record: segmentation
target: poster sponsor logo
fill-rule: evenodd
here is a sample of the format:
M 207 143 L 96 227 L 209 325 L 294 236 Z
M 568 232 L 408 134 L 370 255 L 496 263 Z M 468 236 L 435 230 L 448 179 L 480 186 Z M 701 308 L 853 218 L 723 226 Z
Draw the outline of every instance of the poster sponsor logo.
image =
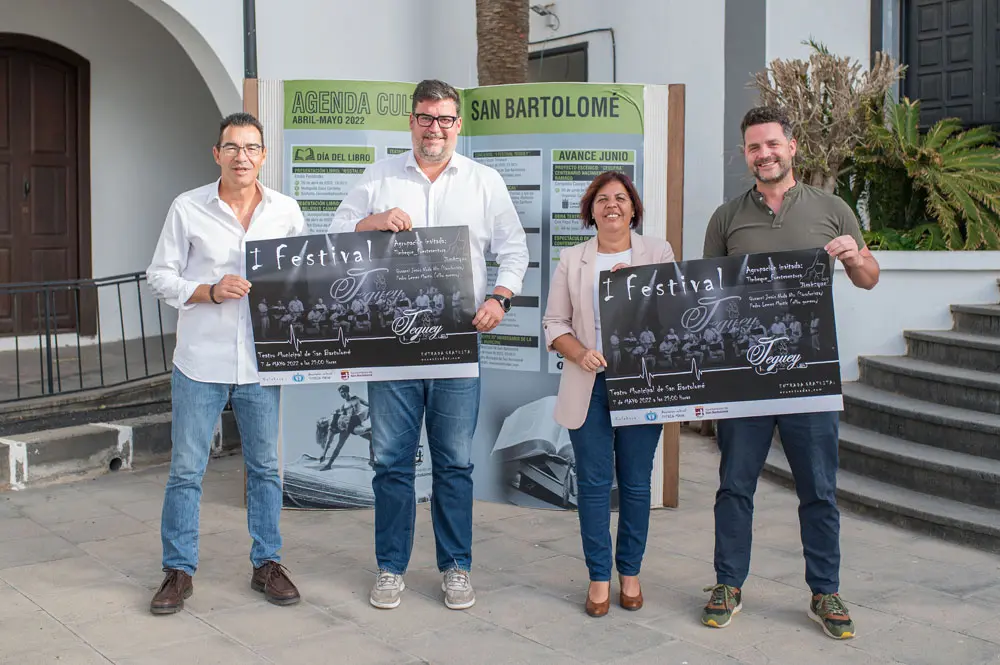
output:
M 342 370 L 340 373 L 341 380 L 345 380 L 345 381 L 350 379 L 351 374 L 349 370 Z
M 297 383 L 302 383 L 305 379 L 305 377 L 301 374 L 296 373 L 293 377 L 293 381 Z
M 694 407 L 694 417 L 701 418 L 723 415 L 729 413 L 729 408 L 726 406 L 710 406 L 706 407 L 702 406 Z
M 646 420 L 651 422 L 656 421 L 658 416 L 657 415 L 654 411 L 650 411 L 645 414 L 645 418 Z

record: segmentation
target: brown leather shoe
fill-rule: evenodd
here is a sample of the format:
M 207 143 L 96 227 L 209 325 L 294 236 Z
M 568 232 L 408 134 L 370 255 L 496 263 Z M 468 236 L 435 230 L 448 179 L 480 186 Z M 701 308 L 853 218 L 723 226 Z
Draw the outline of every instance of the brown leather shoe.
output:
M 643 598 L 641 588 L 636 596 L 629 596 L 624 593 L 624 591 L 620 591 L 620 596 L 619 600 L 621 608 L 631 611 L 635 611 L 641 609 L 643 606 Z M 621 586 L 621 576 L 619 576 L 619 581 Z
M 155 615 L 173 614 L 183 609 L 184 605 L 184 599 L 189 598 L 193 592 L 193 584 L 192 577 L 180 570 L 170 569 L 165 569 L 165 577 L 159 589 L 154 596 L 150 604 L 150 612 Z
M 609 612 L 610 602 L 610 587 L 609 590 L 609 597 L 603 602 L 594 602 L 589 595 L 589 588 L 588 591 L 585 607 L 586 612 L 589 616 L 597 618 L 605 616 Z
M 267 561 L 260 567 L 255 569 L 251 581 L 251 587 L 254 591 L 263 592 L 267 600 L 274 604 L 283 606 L 297 603 L 300 599 L 300 595 L 296 587 L 289 578 L 287 571 L 281 564 L 271 561 Z

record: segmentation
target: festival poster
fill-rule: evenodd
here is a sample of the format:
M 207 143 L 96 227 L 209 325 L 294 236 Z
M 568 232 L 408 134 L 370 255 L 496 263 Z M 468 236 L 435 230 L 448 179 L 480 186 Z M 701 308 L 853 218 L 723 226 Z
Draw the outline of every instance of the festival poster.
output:
M 822 249 L 757 254 L 653 265 L 601 272 L 599 298 L 601 319 L 615 324 L 602 327 L 603 347 L 606 351 L 608 392 L 613 426 L 839 410 L 843 408 L 829 255 Z
M 477 331 L 471 323 L 475 315 L 468 226 L 427 228 L 393 234 L 374 231 L 311 235 L 247 242 L 247 278 L 254 284 L 250 299 L 258 370 L 262 385 L 479 376 Z

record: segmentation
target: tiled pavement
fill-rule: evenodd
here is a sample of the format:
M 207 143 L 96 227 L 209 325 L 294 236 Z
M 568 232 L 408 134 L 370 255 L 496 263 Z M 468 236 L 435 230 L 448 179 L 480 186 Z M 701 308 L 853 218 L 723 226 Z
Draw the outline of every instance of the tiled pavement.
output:
M 372 576 L 372 512 L 284 512 L 285 561 L 305 600 L 294 607 L 271 607 L 249 588 L 248 548 L 239 457 L 212 461 L 206 477 L 202 515 L 201 564 L 185 612 L 155 618 L 147 612 L 149 597 L 160 581 L 158 524 L 166 467 L 161 467 L 51 488 L 0 494 L 0 664 L 167 663 L 342 663 L 346 664 L 597 663 L 695 665 L 804 663 L 942 665 L 1000 664 L 1000 557 L 955 546 L 844 513 L 842 590 L 860 629 L 857 639 L 842 643 L 829 639 L 805 616 L 806 600 L 794 494 L 763 479 L 758 492 L 752 575 L 744 590 L 744 610 L 726 630 L 705 629 L 698 620 L 706 586 L 712 583 L 712 513 L 717 455 L 710 440 L 686 433 L 682 445 L 681 508 L 654 512 L 642 576 L 646 608 L 632 614 L 613 605 L 609 616 L 595 621 L 583 613 L 586 578 L 575 514 L 476 503 L 473 580 L 479 600 L 473 609 L 459 613 L 443 608 L 428 509 L 420 507 L 414 557 L 401 607 L 379 612 L 366 603 Z

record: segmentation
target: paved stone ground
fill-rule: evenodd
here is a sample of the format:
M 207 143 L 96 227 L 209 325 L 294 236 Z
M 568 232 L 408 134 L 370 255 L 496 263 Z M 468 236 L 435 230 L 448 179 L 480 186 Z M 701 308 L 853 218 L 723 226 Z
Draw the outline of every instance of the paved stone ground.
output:
M 477 502 L 473 580 L 479 597 L 475 608 L 458 613 L 443 608 L 428 509 L 418 509 L 418 534 L 403 604 L 397 610 L 379 612 L 366 603 L 372 576 L 372 512 L 284 512 L 285 560 L 305 599 L 290 609 L 271 606 L 250 590 L 240 458 L 214 460 L 206 477 L 202 516 L 201 565 L 185 612 L 156 618 L 147 612 L 148 601 L 161 579 L 158 522 L 167 468 L 161 467 L 52 488 L 0 495 L 0 663 L 227 663 L 469 664 L 474 663 L 598 663 L 692 665 L 804 663 L 941 665 L 1000 664 L 1000 625 L 993 611 L 1000 603 L 1000 558 L 845 514 L 843 521 L 843 594 L 858 624 L 859 637 L 843 644 L 829 639 L 805 615 L 807 600 L 793 493 L 763 480 L 758 493 L 752 575 L 744 590 L 744 611 L 727 630 L 712 630 L 699 625 L 704 586 L 714 583 L 712 513 L 717 456 L 711 441 L 686 433 L 682 445 L 681 509 L 655 511 L 642 576 L 646 608 L 633 614 L 612 605 L 611 615 L 595 621 L 582 612 L 587 579 L 575 515 Z

